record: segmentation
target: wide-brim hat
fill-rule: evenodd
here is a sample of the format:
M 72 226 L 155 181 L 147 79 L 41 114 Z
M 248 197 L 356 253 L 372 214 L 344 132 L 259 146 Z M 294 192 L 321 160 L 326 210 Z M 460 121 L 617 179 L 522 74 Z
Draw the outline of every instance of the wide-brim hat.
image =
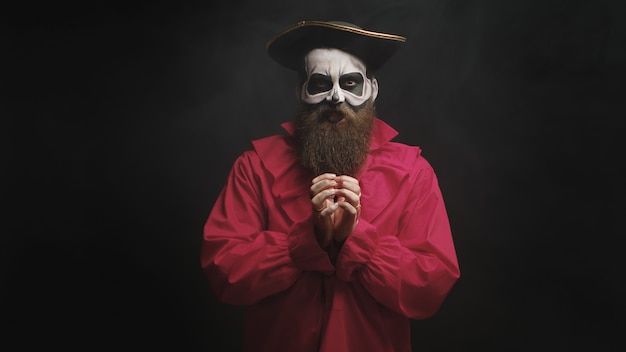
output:
M 349 53 L 361 59 L 366 65 L 369 72 L 377 71 L 399 48 L 407 40 L 403 36 L 366 30 L 348 22 L 334 21 L 301 21 L 284 29 L 267 42 L 266 49 L 271 58 L 284 67 L 297 71 L 303 69 L 303 57 L 311 50 L 317 48 L 335 48 Z

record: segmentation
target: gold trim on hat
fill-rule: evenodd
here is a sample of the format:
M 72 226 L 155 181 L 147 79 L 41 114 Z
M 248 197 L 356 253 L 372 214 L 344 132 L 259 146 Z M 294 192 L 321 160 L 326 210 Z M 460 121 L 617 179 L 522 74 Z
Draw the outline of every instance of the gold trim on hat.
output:
M 266 49 L 268 49 L 275 40 L 287 33 L 296 29 L 307 26 L 311 26 L 326 27 L 339 30 L 381 39 L 385 39 L 403 42 L 405 42 L 406 38 L 402 36 L 384 33 L 370 31 L 355 27 L 348 26 L 335 23 L 320 21 L 301 21 L 285 29 L 276 35 L 266 43 Z

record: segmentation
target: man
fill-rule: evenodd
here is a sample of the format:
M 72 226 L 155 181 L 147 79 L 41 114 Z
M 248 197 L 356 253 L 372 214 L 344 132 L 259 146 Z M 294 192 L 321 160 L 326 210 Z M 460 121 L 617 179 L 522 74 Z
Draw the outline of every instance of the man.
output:
M 376 352 L 411 351 L 410 319 L 423 319 L 434 315 L 459 277 L 459 269 L 448 219 L 436 176 L 418 147 L 392 142 L 397 132 L 375 116 L 374 102 L 378 92 L 378 83 L 373 75 L 405 41 L 405 37 L 369 31 L 345 22 L 304 21 L 288 27 L 267 43 L 268 54 L 278 63 L 297 72 L 301 83 L 297 92 L 302 103 L 296 120 L 282 124 L 287 133 L 252 141 L 253 148 L 238 157 L 205 225 L 201 258 L 202 266 L 218 298 L 228 304 L 247 306 L 244 345 L 246 351 L 372 351 Z

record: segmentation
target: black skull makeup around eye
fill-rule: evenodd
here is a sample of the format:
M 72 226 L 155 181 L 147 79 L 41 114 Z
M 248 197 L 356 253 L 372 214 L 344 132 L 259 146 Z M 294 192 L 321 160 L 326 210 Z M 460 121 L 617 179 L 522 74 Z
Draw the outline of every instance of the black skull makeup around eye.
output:
M 310 51 L 304 58 L 303 73 L 305 79 L 299 89 L 300 100 L 307 104 L 317 104 L 325 100 L 334 104 L 345 103 L 354 107 L 360 106 L 369 99 L 375 99 L 378 91 L 377 80 L 367 77 L 365 64 L 357 57 L 338 49 L 318 48 Z
M 307 89 L 308 94 L 313 95 L 331 90 L 333 85 L 331 78 L 327 76 L 320 74 L 316 73 L 311 75 L 308 82 Z
M 345 74 L 340 77 L 339 82 L 341 89 L 342 89 L 358 96 L 362 96 L 363 92 L 364 77 L 358 72 L 353 73 L 349 73 Z

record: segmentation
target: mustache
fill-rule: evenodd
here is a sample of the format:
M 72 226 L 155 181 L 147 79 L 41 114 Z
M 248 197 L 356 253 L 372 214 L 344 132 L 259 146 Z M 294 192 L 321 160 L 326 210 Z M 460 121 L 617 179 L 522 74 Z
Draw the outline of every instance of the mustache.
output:
M 323 122 L 321 121 L 337 122 L 342 120 L 345 118 L 356 118 L 356 113 L 352 107 L 347 104 L 333 104 L 329 102 L 323 102 L 313 106 L 308 111 L 316 116 L 317 116 L 318 121 Z

